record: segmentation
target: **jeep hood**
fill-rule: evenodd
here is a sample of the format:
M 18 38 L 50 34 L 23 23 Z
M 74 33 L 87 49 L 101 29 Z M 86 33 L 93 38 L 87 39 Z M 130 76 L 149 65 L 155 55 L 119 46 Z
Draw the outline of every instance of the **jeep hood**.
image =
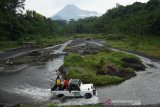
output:
M 83 90 L 89 90 L 87 89 L 91 90 L 92 88 L 90 87 L 94 85 L 91 84 L 81 84 L 81 85 L 80 89 Z

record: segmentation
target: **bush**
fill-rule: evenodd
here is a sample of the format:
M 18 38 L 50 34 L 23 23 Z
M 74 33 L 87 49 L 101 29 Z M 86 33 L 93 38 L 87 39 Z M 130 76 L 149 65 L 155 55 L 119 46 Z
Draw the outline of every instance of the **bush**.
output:
M 108 34 L 106 37 L 107 40 L 119 40 L 126 39 L 127 36 L 124 34 Z
M 73 54 L 69 55 L 65 57 L 65 61 L 64 65 L 67 66 L 71 65 L 74 66 L 81 64 L 85 61 L 84 60 L 79 54 Z

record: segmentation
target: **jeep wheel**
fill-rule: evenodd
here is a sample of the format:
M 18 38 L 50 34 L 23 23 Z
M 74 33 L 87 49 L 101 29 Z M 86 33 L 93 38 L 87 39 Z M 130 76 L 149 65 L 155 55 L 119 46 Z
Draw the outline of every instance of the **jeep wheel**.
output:
M 93 97 L 92 96 L 90 93 L 86 93 L 84 97 L 86 98 L 84 99 L 88 99 Z
M 66 98 L 63 94 L 59 94 L 58 97 L 61 102 L 65 101 L 65 97 Z
M 59 100 L 61 98 L 65 96 L 63 94 L 59 94 L 58 96 Z

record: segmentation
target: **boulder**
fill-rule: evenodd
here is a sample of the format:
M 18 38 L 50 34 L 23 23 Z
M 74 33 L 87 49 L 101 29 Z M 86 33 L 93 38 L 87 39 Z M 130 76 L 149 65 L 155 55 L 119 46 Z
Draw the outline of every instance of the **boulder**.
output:
M 122 77 L 128 79 L 132 77 L 136 76 L 136 74 L 133 69 L 125 68 L 123 68 L 119 70 L 119 73 L 118 71 L 116 75 L 120 77 Z
M 28 54 L 31 56 L 37 56 L 41 55 L 41 52 L 37 51 L 32 51 L 32 52 Z
M 120 59 L 125 63 L 123 63 L 123 67 L 128 68 L 128 67 L 132 68 L 137 71 L 144 71 L 146 67 L 145 66 L 142 62 L 142 61 L 136 58 L 124 58 Z
M 148 64 L 146 65 L 152 68 L 158 68 L 153 64 Z
M 116 76 L 128 79 L 129 78 L 136 76 L 136 74 L 133 69 L 127 68 L 119 68 L 114 64 L 112 63 L 107 64 L 103 65 L 101 69 L 96 73 L 99 75 L 105 75 Z
M 68 68 L 63 65 L 57 70 L 60 72 L 60 73 L 66 75 L 67 72 L 69 71 Z
M 122 61 L 128 63 L 135 63 L 133 64 L 138 63 L 142 63 L 139 59 L 135 58 L 122 58 Z
M 115 64 L 111 63 L 103 65 L 99 71 L 98 70 L 97 74 L 102 75 L 107 75 L 116 76 L 116 74 L 118 71 L 118 69 Z

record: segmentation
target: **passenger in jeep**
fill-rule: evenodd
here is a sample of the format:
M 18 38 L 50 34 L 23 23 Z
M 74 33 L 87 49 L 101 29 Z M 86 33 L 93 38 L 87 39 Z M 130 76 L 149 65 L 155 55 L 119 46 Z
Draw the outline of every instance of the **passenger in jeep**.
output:
M 66 78 L 65 77 L 64 84 L 64 89 L 68 90 L 68 88 L 69 80 Z

